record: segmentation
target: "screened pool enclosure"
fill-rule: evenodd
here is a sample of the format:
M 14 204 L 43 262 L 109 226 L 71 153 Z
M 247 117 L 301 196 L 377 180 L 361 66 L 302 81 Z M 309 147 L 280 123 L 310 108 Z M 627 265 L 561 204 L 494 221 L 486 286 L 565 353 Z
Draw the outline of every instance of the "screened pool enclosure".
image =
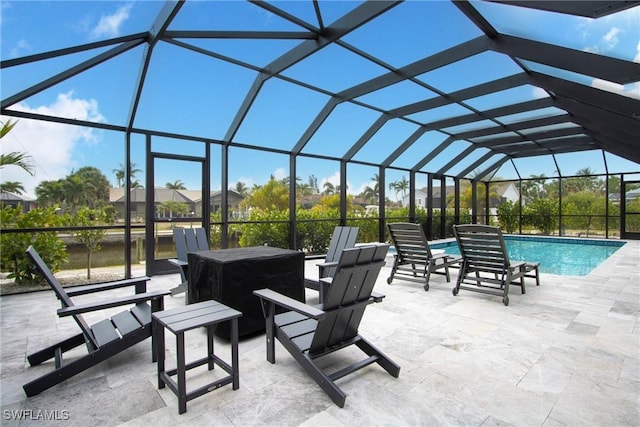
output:
M 450 237 L 452 224 L 475 222 L 499 225 L 508 232 L 626 239 L 640 237 L 640 1 L 281 1 L 9 2 L 2 12 L 1 111 L 3 124 L 16 124 L 2 139 L 3 153 L 25 153 L 33 173 L 11 164 L 2 164 L 3 208 L 21 206 L 21 213 L 46 208 L 63 222 L 20 222 L 18 213 L 3 217 L 3 235 L 34 240 L 39 233 L 51 232 L 71 246 L 83 232 L 101 231 L 105 265 L 125 265 L 125 276 L 134 264 L 146 260 L 147 275 L 165 271 L 172 249 L 170 229 L 175 226 L 206 227 L 214 247 L 266 244 L 321 254 L 335 225 L 359 225 L 361 241 L 385 240 L 388 221 L 422 222 L 430 240 Z M 118 248 L 108 256 L 107 246 Z

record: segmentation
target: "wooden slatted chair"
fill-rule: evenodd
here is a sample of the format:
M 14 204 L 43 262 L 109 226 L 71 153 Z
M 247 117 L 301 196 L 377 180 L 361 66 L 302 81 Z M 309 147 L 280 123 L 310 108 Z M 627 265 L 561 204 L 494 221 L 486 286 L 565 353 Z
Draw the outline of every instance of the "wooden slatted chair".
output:
M 347 226 L 336 226 L 334 230 L 327 253 L 323 262 L 318 264 L 319 279 L 333 277 L 340 257 L 343 250 L 347 248 L 352 248 L 355 246 L 359 231 L 359 227 Z M 305 279 L 305 287 L 319 291 L 319 301 L 322 302 L 327 291 L 327 282 L 319 280 Z
M 205 229 L 201 227 L 193 229 L 191 228 L 173 228 L 173 237 L 175 245 L 177 258 L 167 260 L 171 263 L 179 267 L 181 276 L 181 284 L 176 287 L 171 289 L 171 296 L 176 295 L 187 291 L 188 287 L 187 281 L 188 277 L 188 258 L 187 254 L 190 252 L 202 251 L 210 249 Z
M 318 306 L 310 306 L 268 289 L 253 291 L 261 299 L 266 319 L 267 360 L 271 363 L 275 363 L 275 347 L 274 338 L 279 341 L 338 406 L 344 407 L 346 395 L 334 381 L 373 363 L 377 363 L 393 376 L 398 378 L 400 367 L 357 332 L 366 307 L 373 302 L 381 302 L 384 296 L 373 292 L 374 285 L 385 259 L 388 245 L 378 244 L 347 249 L 343 250 L 334 277 L 328 280 L 332 282 L 323 304 Z M 368 357 L 332 373 L 327 373 L 315 362 L 322 357 L 355 344 Z M 280 308 L 291 311 L 281 312 Z
M 391 284 L 396 275 L 402 276 L 406 280 L 422 283 L 425 291 L 429 291 L 429 281 L 431 274 L 444 274 L 448 283 L 450 279 L 449 267 L 457 267 L 462 258 L 445 253 L 432 253 L 422 226 L 414 223 L 388 223 L 388 228 L 391 240 L 395 248 L 394 263 L 387 283 Z
M 454 226 L 454 231 L 463 259 L 456 285 L 453 289 L 453 296 L 457 295 L 460 289 L 469 290 L 498 296 L 502 296 L 504 305 L 509 306 L 509 289 L 510 285 L 520 286 L 522 294 L 526 293 L 524 277 L 535 277 L 537 287 L 540 283 L 539 276 L 539 263 L 535 263 L 523 261 L 511 261 L 508 255 L 503 235 L 498 227 L 475 224 Z
M 54 358 L 54 370 L 24 385 L 23 388 L 27 396 L 32 396 L 66 380 L 79 373 L 152 336 L 151 317 L 152 312 L 163 310 L 163 297 L 169 292 L 158 291 L 146 292 L 146 283 L 149 277 L 143 277 L 74 287 L 67 290 L 62 287 L 35 249 L 31 246 L 25 251 L 37 269 L 54 291 L 62 306 L 57 312 L 60 317 L 71 316 L 80 328 L 81 333 L 27 356 L 31 367 Z M 96 302 L 76 305 L 70 297 L 131 286 L 135 286 L 135 294 Z M 133 307 L 89 326 L 82 314 L 126 305 Z M 63 359 L 64 353 L 85 344 L 89 353 L 81 357 L 68 360 Z M 155 347 L 152 343 L 152 359 L 156 362 Z

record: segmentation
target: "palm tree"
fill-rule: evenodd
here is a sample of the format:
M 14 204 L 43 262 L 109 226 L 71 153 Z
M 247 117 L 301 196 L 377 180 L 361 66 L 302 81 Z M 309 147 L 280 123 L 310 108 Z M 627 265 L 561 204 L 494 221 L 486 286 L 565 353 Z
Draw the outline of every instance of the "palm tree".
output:
M 572 193 L 580 192 L 584 191 L 589 192 L 598 192 L 603 190 L 603 182 L 593 175 L 596 173 L 589 167 L 587 167 L 577 171 L 576 176 L 568 179 L 564 183 L 565 192 Z
M 126 168 L 121 162 L 118 169 L 113 169 L 114 174 L 115 174 L 118 187 L 123 187 L 125 182 Z M 142 172 L 142 170 L 137 168 L 135 163 L 130 163 L 130 168 L 131 172 L 130 179 L 130 187 L 133 189 L 141 186 L 138 181 L 134 181 L 134 178 L 137 172 Z M 134 183 L 138 183 L 135 185 L 134 187 Z
M 405 176 L 403 177 L 401 181 L 397 181 L 389 183 L 389 189 L 394 191 L 395 193 L 396 199 L 398 199 L 398 193 L 402 192 L 402 197 L 404 198 L 409 187 L 409 183 Z
M 119 187 L 123 187 L 124 179 L 125 175 L 125 171 L 120 169 L 114 169 L 113 171 L 116 177 L 116 186 Z
M 164 185 L 167 189 L 180 190 L 186 190 L 186 186 L 184 184 L 181 180 L 177 180 L 172 183 L 168 182 Z
M 248 195 L 249 190 L 244 183 L 240 182 L 237 182 L 234 188 L 235 191 L 240 194 L 244 196 Z
M 25 189 L 22 183 L 14 181 L 7 181 L 0 184 L 0 189 L 3 191 L 10 192 L 16 194 L 21 195 L 24 193 Z
M 545 183 L 548 178 L 543 174 L 538 175 L 532 174 L 529 180 L 522 181 L 523 192 L 526 202 L 531 202 L 537 199 L 545 196 Z
M 61 179 L 54 181 L 43 181 L 39 183 L 35 189 L 35 193 L 39 204 L 46 207 L 51 207 L 62 203 L 65 197 L 64 182 L 66 180 Z
M 70 209 L 71 213 L 75 215 L 80 205 L 86 205 L 85 200 L 86 195 L 85 190 L 87 183 L 78 176 L 76 175 L 70 175 L 63 183 L 63 188 L 65 196 L 66 207 Z
M 377 203 L 379 198 L 379 175 L 375 173 L 372 179 L 374 183 L 373 187 L 369 186 L 365 187 L 362 193 L 362 197 L 367 200 L 373 203 Z
M 0 169 L 6 166 L 13 165 L 21 168 L 28 173 L 33 176 L 35 171 L 29 155 L 25 153 L 16 152 L 0 153 Z M 9 121 L 2 123 L 2 127 L 0 130 L 0 140 L 14 128 L 18 121 L 13 122 Z
M 409 182 L 406 177 L 403 176 L 402 180 L 397 183 L 397 187 L 400 191 L 402 193 L 402 197 L 404 198 L 409 188 Z
M 11 122 L 11 120 L 6 121 L 8 122 L 2 123 L 2 127 L 0 130 L 0 139 L 2 138 L 9 132 L 14 128 L 17 123 L 17 121 L 13 122 Z
M 331 182 L 327 181 L 323 184 L 324 191 L 324 195 L 330 195 L 335 193 L 336 192 L 336 188 L 335 187 Z

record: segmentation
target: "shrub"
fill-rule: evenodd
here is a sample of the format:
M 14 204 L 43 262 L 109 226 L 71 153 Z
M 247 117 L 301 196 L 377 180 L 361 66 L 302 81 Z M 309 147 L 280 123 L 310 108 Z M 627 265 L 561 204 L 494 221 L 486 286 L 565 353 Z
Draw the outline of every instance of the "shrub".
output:
M 5 272 L 9 272 L 8 277 L 19 283 L 38 282 L 42 280 L 33 267 L 25 252 L 29 245 L 33 246 L 38 252 L 44 261 L 54 272 L 59 270 L 62 264 L 68 260 L 65 243 L 57 237 L 57 232 L 39 232 L 1 233 L 0 242 L 2 249 L 0 259 L 0 269 Z M 29 229 L 61 226 L 62 218 L 56 214 L 54 208 L 44 208 L 34 209 L 26 213 L 22 213 L 22 208 L 5 207 L 0 212 L 0 221 L 2 229 Z
M 511 201 L 507 200 L 499 206 L 497 208 L 497 213 L 498 221 L 500 228 L 509 233 L 514 233 L 518 227 L 519 223 L 519 205 Z
M 558 204 L 557 200 L 549 199 L 538 199 L 525 207 L 523 218 L 523 222 L 538 229 L 543 235 L 550 235 L 551 231 L 558 228 Z

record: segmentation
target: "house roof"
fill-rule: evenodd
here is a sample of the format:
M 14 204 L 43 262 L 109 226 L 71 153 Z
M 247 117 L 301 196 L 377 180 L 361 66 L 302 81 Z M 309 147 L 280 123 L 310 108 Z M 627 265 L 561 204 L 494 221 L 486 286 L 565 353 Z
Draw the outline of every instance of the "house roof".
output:
M 163 188 L 156 188 L 154 191 L 154 198 L 156 203 L 163 203 L 169 201 L 187 203 L 199 203 L 202 199 L 202 192 L 199 190 L 178 190 Z M 110 188 L 110 194 L 109 199 L 111 203 L 125 203 L 125 189 L 121 187 Z M 131 191 L 131 202 L 145 202 L 146 190 L 143 188 L 136 188 Z M 239 200 L 245 198 L 235 191 L 229 190 L 229 197 Z M 215 191 L 211 193 L 211 198 L 220 197 L 221 191 Z
M 503 195 L 509 188 L 513 186 L 513 183 L 509 182 L 497 182 L 491 184 L 491 188 L 495 190 L 499 195 Z M 455 186 L 451 185 L 446 185 L 446 195 L 451 195 L 455 193 Z M 433 191 L 433 197 L 441 197 L 441 190 L 440 186 L 434 186 Z M 425 197 L 428 193 L 428 187 L 423 187 L 416 190 L 421 192 Z
M 27 202 L 34 201 L 34 199 L 26 196 L 15 194 L 17 193 L 9 192 L 1 189 L 0 194 L 0 200 L 2 201 L 6 201 Z

